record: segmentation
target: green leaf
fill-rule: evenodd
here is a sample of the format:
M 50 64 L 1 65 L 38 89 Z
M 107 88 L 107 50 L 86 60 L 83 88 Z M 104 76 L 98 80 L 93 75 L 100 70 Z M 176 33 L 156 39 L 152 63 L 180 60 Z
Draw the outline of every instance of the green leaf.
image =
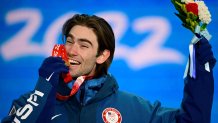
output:
M 201 31 L 202 31 L 206 29 L 207 25 L 206 23 L 203 23 L 201 27 Z
M 194 15 L 193 18 L 194 20 L 198 20 L 198 16 Z
M 196 27 L 196 26 L 195 22 L 191 21 L 190 22 L 190 23 L 192 27 Z
M 178 18 L 183 22 L 187 21 L 186 20 L 186 17 L 183 15 L 175 13 Z
M 181 8 L 186 15 L 187 13 L 187 12 L 186 8 L 184 4 L 182 4 Z

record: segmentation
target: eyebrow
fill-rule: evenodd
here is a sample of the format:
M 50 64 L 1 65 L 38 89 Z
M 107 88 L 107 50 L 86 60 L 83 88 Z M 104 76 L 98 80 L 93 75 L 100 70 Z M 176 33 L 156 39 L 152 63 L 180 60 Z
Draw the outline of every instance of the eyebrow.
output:
M 93 46 L 92 42 L 89 40 L 85 38 L 79 38 L 78 41 L 82 42 L 86 42 L 90 44 L 92 46 Z M 72 34 L 68 34 L 67 37 L 72 37 L 70 38 L 74 39 L 74 36 Z

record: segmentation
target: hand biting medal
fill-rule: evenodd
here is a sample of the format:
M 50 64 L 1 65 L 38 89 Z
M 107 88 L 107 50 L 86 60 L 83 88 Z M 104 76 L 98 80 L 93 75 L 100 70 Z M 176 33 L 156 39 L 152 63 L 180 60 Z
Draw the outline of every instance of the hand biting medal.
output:
M 63 44 L 56 44 L 53 49 L 52 54 L 52 56 L 59 57 L 60 57 L 65 61 L 65 65 L 68 66 L 70 66 L 69 60 L 66 53 L 66 50 Z M 66 74 L 62 74 L 62 76 L 64 80 L 65 83 L 70 83 L 68 82 L 72 81 L 72 77 L 69 72 Z
M 79 76 L 81 77 L 78 77 L 74 83 L 70 93 L 70 95 L 68 95 L 64 96 L 58 93 L 56 94 L 56 98 L 60 100 L 64 100 L 63 101 L 68 99 L 77 92 L 84 81 L 85 79 L 89 79 L 93 77 Z M 52 52 L 52 56 L 59 57 L 60 57 L 65 61 L 65 65 L 68 66 L 70 66 L 70 63 L 68 58 L 67 55 L 65 47 L 63 44 L 56 44 L 54 47 Z M 64 80 L 64 81 L 66 84 L 72 81 L 73 79 L 69 72 L 66 74 L 62 74 L 62 76 Z

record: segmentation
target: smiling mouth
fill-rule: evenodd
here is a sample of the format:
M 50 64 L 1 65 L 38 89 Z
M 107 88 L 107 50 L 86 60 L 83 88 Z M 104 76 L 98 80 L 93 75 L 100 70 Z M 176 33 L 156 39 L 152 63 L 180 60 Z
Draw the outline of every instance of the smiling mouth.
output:
M 81 63 L 79 61 L 73 60 L 69 60 L 70 64 L 73 65 L 80 65 Z

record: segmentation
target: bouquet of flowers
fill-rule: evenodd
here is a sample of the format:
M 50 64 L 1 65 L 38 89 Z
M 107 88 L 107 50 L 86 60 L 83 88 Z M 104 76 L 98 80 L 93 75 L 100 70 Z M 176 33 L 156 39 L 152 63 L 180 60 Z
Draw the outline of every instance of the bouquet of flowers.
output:
M 205 5 L 204 1 L 196 0 L 198 1 L 192 0 L 171 0 L 171 1 L 174 5 L 178 12 L 179 13 L 175 13 L 181 20 L 183 23 L 182 25 L 187 28 L 191 30 L 194 34 L 196 26 L 200 26 L 200 30 L 202 31 L 207 28 L 206 27 L 211 21 L 211 15 L 209 11 L 207 6 Z

